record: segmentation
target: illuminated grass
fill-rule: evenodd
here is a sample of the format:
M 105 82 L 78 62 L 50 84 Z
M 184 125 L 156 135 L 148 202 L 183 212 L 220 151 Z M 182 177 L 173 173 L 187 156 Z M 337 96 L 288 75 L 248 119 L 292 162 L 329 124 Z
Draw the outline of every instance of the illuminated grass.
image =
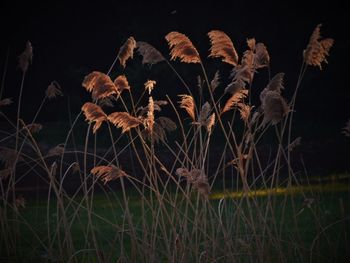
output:
M 306 185 L 295 186 L 285 187 L 272 188 L 268 189 L 263 189 L 251 191 L 246 194 L 249 197 L 266 196 L 271 195 L 294 194 L 299 194 L 309 192 L 323 192 L 321 193 L 330 192 L 339 192 L 350 191 L 350 184 L 332 183 L 328 183 L 328 184 Z M 237 191 L 235 192 L 227 192 L 225 193 L 217 192 L 210 195 L 210 199 L 215 200 L 225 198 L 239 198 L 244 196 L 244 191 Z

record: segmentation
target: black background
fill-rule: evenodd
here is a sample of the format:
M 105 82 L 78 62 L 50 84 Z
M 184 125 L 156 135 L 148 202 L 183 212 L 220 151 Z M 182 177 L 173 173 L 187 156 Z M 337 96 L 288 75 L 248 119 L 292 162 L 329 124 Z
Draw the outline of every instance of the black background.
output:
M 310 35 L 317 24 L 322 23 L 321 35 L 335 39 L 335 44 L 330 53 L 329 64 L 325 64 L 322 71 L 317 68 L 310 68 L 307 72 L 298 95 L 295 116 L 297 133 L 308 138 L 344 140 L 341 130 L 350 116 L 349 105 L 348 62 L 349 42 L 347 22 L 348 16 L 344 1 L 222 1 L 117 1 L 103 2 L 73 1 L 69 2 L 53 1 L 22 2 L 18 1 L 1 1 L 1 27 L 0 72 L 3 72 L 7 52 L 9 57 L 3 97 L 17 98 L 22 73 L 17 67 L 17 57 L 24 49 L 26 41 L 30 40 L 34 48 L 34 59 L 26 78 L 23 102 L 23 112 L 22 117 L 30 120 L 34 115 L 47 87 L 52 80 L 59 81 L 66 98 L 69 97 L 72 112 L 78 112 L 82 104 L 89 100 L 88 93 L 80 86 L 84 76 L 93 70 L 107 71 L 121 46 L 129 36 L 134 36 L 135 40 L 147 41 L 168 57 L 168 48 L 164 36 L 171 31 L 177 31 L 187 34 L 198 49 L 203 57 L 208 56 L 209 42 L 207 32 L 214 29 L 224 30 L 231 38 L 239 54 L 243 53 L 246 48 L 246 39 L 252 37 L 266 44 L 271 57 L 271 75 L 285 71 L 285 98 L 289 99 L 294 90 L 302 59 L 302 52 L 308 42 Z M 112 70 L 112 75 L 126 73 L 133 89 L 143 89 L 142 85 L 149 77 L 158 81 L 159 97 L 186 92 L 166 66 L 156 65 L 151 68 L 142 67 L 138 56 L 135 62 L 128 62 L 128 66 L 125 70 L 118 65 Z M 65 121 L 67 110 L 67 99 L 61 98 L 47 106 L 39 117 L 43 121 Z M 186 80 L 196 82 L 197 69 L 190 65 L 174 62 L 175 67 L 184 75 Z M 216 60 L 205 61 L 210 77 L 220 63 Z M 266 83 L 267 72 L 261 72 L 261 83 L 257 82 L 257 96 Z M 17 109 L 15 104 L 8 109 L 10 116 Z

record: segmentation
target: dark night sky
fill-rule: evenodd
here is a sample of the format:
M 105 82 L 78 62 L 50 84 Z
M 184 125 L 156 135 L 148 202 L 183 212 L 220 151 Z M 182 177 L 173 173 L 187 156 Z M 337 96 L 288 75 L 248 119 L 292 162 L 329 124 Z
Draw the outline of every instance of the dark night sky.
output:
M 2 36 L 0 54 L 0 68 L 2 73 L 8 46 L 10 50 L 8 73 L 5 84 L 5 95 L 17 97 L 21 73 L 16 67 L 16 58 L 24 49 L 26 40 L 30 40 L 34 48 L 34 60 L 27 76 L 24 107 L 29 117 L 33 115 L 36 108 L 30 105 L 38 105 L 45 89 L 52 80 L 56 80 L 60 83 L 65 94 L 71 97 L 73 110 L 78 110 L 88 98 L 80 84 L 84 76 L 92 70 L 107 71 L 119 48 L 128 36 L 134 36 L 136 40 L 148 41 L 166 55 L 168 50 L 164 36 L 169 32 L 175 30 L 186 34 L 198 48 L 203 56 L 208 55 L 209 43 L 206 33 L 213 29 L 223 30 L 231 37 L 240 55 L 246 48 L 245 38 L 252 37 L 266 44 L 270 53 L 272 74 L 285 71 L 286 95 L 290 94 L 295 84 L 302 57 L 302 52 L 312 31 L 318 23 L 324 24 L 321 30 L 322 36 L 335 38 L 335 46 L 331 51 L 329 65 L 325 65 L 322 72 L 315 69 L 309 69 L 298 98 L 296 118 L 306 125 L 328 125 L 341 129 L 350 116 L 349 105 L 350 101 L 345 62 L 349 49 L 348 31 L 346 27 L 348 16 L 345 6 L 345 1 L 310 1 L 299 2 L 291 1 L 280 1 L 263 3 L 263 1 L 187 1 L 183 2 L 161 1 L 157 2 L 145 1 L 83 2 L 65 3 L 61 1 L 28 1 L 24 3 L 20 1 L 1 1 L 1 28 Z M 136 66 L 128 71 L 137 76 L 145 73 L 134 72 L 141 66 Z M 121 73 L 122 69 L 117 66 L 114 70 Z M 66 107 L 66 103 L 58 102 L 59 106 Z M 141 76 L 139 82 L 145 81 Z M 170 84 L 159 82 L 165 86 Z M 55 113 L 57 118 L 63 118 Z

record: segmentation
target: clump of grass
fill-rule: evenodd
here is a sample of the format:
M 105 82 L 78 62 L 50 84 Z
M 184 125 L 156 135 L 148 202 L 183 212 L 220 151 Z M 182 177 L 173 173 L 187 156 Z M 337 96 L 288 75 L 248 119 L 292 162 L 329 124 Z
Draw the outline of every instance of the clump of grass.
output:
M 306 186 L 301 187 L 291 160 L 291 153 L 300 141 L 292 140 L 292 120 L 298 90 L 307 68 L 311 66 L 321 67 L 333 43 L 332 39 L 320 40 L 320 26 L 317 26 L 304 52 L 304 60 L 292 97 L 285 98 L 283 92 L 284 73 L 275 74 L 260 93 L 260 103 L 253 105 L 254 77 L 257 72 L 270 71 L 270 57 L 267 47 L 254 39 L 247 39 L 247 49 L 240 58 L 229 36 L 218 30 L 209 31 L 210 51 L 209 58 L 219 59 L 231 67 L 231 75 L 223 94 L 219 94 L 222 76 L 217 70 L 210 82 L 202 57 L 188 36 L 178 32 L 171 32 L 165 37 L 170 49 L 170 59 L 193 64 L 201 70 L 199 90 L 191 89 L 171 63 L 152 45 L 129 37 L 119 51 L 108 72 L 93 71 L 84 78 L 82 85 L 91 95 L 91 101 L 85 103 L 73 122 L 64 142 L 53 150 L 45 152 L 39 146 L 35 138 L 35 120 L 42 107 L 31 122 L 20 127 L 20 104 L 25 75 L 31 62 L 32 50 L 30 45 L 20 57 L 19 65 L 23 72 L 17 119 L 12 122 L 1 109 L 12 101 L 0 98 L 0 114 L 13 128 L 1 142 L 10 146 L 0 148 L 4 168 L 0 171 L 1 201 L 1 255 L 10 260 L 20 261 L 28 250 L 20 233 L 26 231 L 32 233 L 30 259 L 34 261 L 41 257 L 44 261 L 81 262 L 95 260 L 99 262 L 121 261 L 170 262 L 205 262 L 230 261 L 289 262 L 292 257 L 302 261 L 339 259 L 338 251 L 349 244 L 347 232 L 340 233 L 345 243 L 334 245 L 327 232 L 330 228 L 344 224 L 349 219 L 341 200 L 342 217 L 331 222 L 319 216 L 325 214 L 321 204 L 314 204 L 318 193 L 309 194 L 320 189 Z M 110 74 L 118 61 L 123 69 L 132 61 L 135 50 L 142 56 L 142 64 L 166 63 L 182 83 L 188 93 L 179 92 L 178 104 L 171 97 L 157 98 L 153 90 L 161 88 L 156 79 L 145 79 L 143 87 L 136 87 L 127 80 L 127 76 L 120 74 L 113 81 Z M 27 174 L 23 169 L 28 169 L 47 182 L 47 200 L 45 204 L 45 227 L 32 225 L 24 216 L 25 200 L 16 194 L 16 185 Z M 66 149 L 70 140 L 74 142 L 73 129 L 82 114 L 88 123 L 83 149 Z M 275 135 L 276 148 L 267 162 L 263 161 L 258 147 L 267 132 Z M 57 82 L 51 82 L 42 103 L 63 94 Z M 98 211 L 96 188 L 102 190 L 108 203 L 108 215 Z M 74 178 L 81 183 L 74 193 L 68 193 L 64 185 Z M 101 151 L 98 146 L 101 136 L 110 138 L 110 147 Z M 302 233 L 305 219 L 311 228 L 308 241 Z M 175 112 L 176 120 L 163 115 L 163 106 Z M 130 156 L 130 167 L 122 167 L 120 159 L 126 155 Z M 216 138 L 222 138 L 224 144 L 221 148 L 216 146 Z M 135 88 L 144 90 L 138 98 L 133 95 Z M 118 112 L 106 108 L 118 104 Z M 117 182 L 120 187 L 116 190 L 113 183 Z M 224 194 L 215 194 L 217 188 Z M 166 149 L 169 157 L 162 156 Z M 11 144 L 11 138 L 15 138 L 15 145 Z M 308 200 L 304 205 L 299 199 Z M 172 132 L 172 140 L 166 137 Z

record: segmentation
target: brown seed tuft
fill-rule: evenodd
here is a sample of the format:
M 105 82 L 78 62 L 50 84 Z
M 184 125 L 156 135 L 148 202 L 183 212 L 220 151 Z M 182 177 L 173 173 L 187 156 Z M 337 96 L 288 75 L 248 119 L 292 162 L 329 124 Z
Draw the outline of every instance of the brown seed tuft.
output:
M 83 81 L 82 86 L 86 88 L 87 91 L 92 92 L 92 98 L 96 100 L 105 98 L 117 93 L 118 91 L 117 87 L 115 85 L 108 75 L 105 74 L 101 72 L 95 71 L 92 72 L 85 77 Z
M 58 96 L 63 96 L 63 94 L 61 90 L 61 88 L 57 81 L 52 81 L 48 87 L 47 88 L 45 92 L 46 96 L 50 99 L 55 98 Z
M 210 87 L 212 92 L 214 92 L 216 88 L 220 85 L 220 76 L 219 71 L 216 71 L 214 76 L 210 83 Z
M 346 125 L 343 129 L 343 134 L 348 137 L 350 137 L 350 119 L 349 119 Z
M 116 112 L 112 113 L 107 117 L 110 122 L 114 125 L 119 128 L 122 128 L 122 133 L 123 133 L 130 130 L 132 128 L 134 128 L 140 125 L 142 122 L 141 120 L 130 115 L 129 113 L 125 112 Z
M 89 123 L 95 122 L 93 129 L 93 133 L 97 133 L 95 132 L 99 129 L 103 122 L 107 120 L 107 116 L 103 111 L 100 106 L 97 105 L 93 103 L 87 102 L 82 107 L 82 111 L 84 112 L 86 119 Z
M 199 169 L 194 168 L 190 172 L 188 169 L 184 168 L 179 168 L 176 170 L 176 174 L 180 176 L 185 177 L 188 182 L 188 183 L 192 184 L 194 189 L 195 189 L 201 194 L 207 198 L 210 193 L 210 187 L 208 181 L 208 177 Z
M 181 101 L 179 103 L 181 108 L 185 109 L 189 115 L 192 119 L 194 122 L 195 120 L 195 102 L 192 96 L 184 94 L 183 95 L 179 95 L 179 96 L 181 99 Z
M 151 94 L 151 92 L 156 84 L 156 81 L 152 80 L 147 80 L 144 84 L 146 90 L 148 90 L 148 94 Z
M 12 98 L 6 98 L 1 100 L 0 101 L 0 107 L 3 106 L 7 106 L 13 103 Z
M 3 162 L 5 167 L 6 168 L 10 168 L 12 169 L 17 159 L 17 163 L 19 161 L 23 161 L 23 159 L 19 154 L 18 152 L 13 149 L 5 147 L 2 147 L 0 150 L 0 162 Z
M 235 93 L 229 98 L 224 107 L 220 114 L 222 114 L 230 110 L 245 98 L 247 97 L 249 91 L 245 89 L 243 89 Z
M 136 46 L 137 48 L 137 52 L 143 57 L 142 62 L 142 64 L 156 64 L 160 62 L 165 61 L 165 59 L 161 53 L 151 45 L 146 42 L 138 41 Z
M 237 66 L 238 62 L 238 56 L 236 51 L 231 40 L 224 32 L 217 30 L 213 30 L 208 33 L 208 34 L 211 44 L 210 53 L 209 57 L 218 57 L 222 58 L 222 61 L 230 64 L 234 66 Z
M 11 174 L 12 170 L 12 168 L 6 168 L 1 170 L 0 171 L 0 180 L 4 180 Z
M 289 108 L 283 97 L 276 91 L 271 91 L 267 90 L 266 92 L 265 90 L 264 96 L 259 97 L 262 99 L 262 104 L 261 106 L 263 110 L 264 114 L 263 124 L 265 124 L 270 121 L 274 124 L 276 124 L 283 119 L 284 116 L 289 112 Z
M 146 128 L 149 132 L 151 135 L 153 132 L 153 127 L 155 122 L 154 119 L 154 104 L 152 96 L 149 97 L 148 109 L 147 116 L 145 120 L 145 126 Z
M 94 167 L 91 171 L 91 173 L 99 179 L 105 184 L 113 180 L 115 180 L 121 177 L 128 176 L 123 170 L 119 168 L 114 166 L 115 165 L 111 165 L 109 166 L 98 166 Z
M 114 84 L 118 94 L 122 93 L 123 90 L 129 90 L 130 88 L 128 81 L 125 75 L 121 75 L 119 76 L 114 80 Z
M 303 54 L 304 56 L 304 60 L 307 65 L 316 66 L 318 66 L 322 71 L 322 67 L 321 63 L 323 62 L 327 63 L 326 57 L 329 55 L 329 51 L 332 46 L 333 46 L 334 40 L 330 38 L 320 40 L 321 36 L 320 31 L 321 24 L 319 24 L 314 30 L 311 36 L 308 44 L 306 49 L 305 49 Z
M 181 62 L 188 63 L 199 63 L 201 62 L 200 57 L 198 52 L 190 40 L 187 36 L 181 33 L 173 31 L 173 32 L 168 33 L 165 38 L 167 41 L 171 50 L 170 52 L 171 58 L 171 60 L 180 59 Z
M 26 72 L 27 71 L 29 66 L 32 62 L 33 56 L 33 48 L 31 44 L 31 42 L 27 41 L 25 50 L 22 53 L 18 58 L 19 65 L 18 65 L 20 69 L 24 72 Z
M 243 103 L 237 103 L 237 106 L 240 113 L 241 119 L 246 123 L 248 123 L 250 114 L 251 114 L 251 111 L 253 107 L 247 104 Z
M 121 65 L 125 68 L 126 64 L 126 62 L 130 57 L 132 60 L 133 56 L 133 52 L 136 47 L 136 42 L 134 38 L 130 36 L 120 49 L 118 54 L 118 58 Z
M 48 153 L 48 156 L 60 156 L 64 154 L 64 148 L 62 144 L 60 144 L 50 149 Z

